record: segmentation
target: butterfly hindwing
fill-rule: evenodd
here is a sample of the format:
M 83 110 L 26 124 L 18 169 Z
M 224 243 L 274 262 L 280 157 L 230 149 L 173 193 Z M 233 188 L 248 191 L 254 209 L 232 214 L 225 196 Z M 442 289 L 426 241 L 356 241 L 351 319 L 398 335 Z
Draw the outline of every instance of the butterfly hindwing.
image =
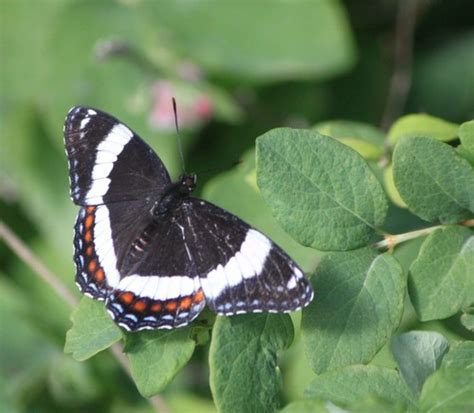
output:
M 186 236 L 186 242 L 194 261 L 208 305 L 217 313 L 228 315 L 252 312 L 285 312 L 294 311 L 307 305 L 313 297 L 312 287 L 297 264 L 273 242 L 260 232 L 254 229 L 234 215 L 210 203 L 194 198 L 190 198 L 183 202 L 182 208 L 186 211 L 182 222 Z
M 170 184 L 170 178 L 164 165 L 152 149 L 132 131 L 126 126 L 113 117 L 96 109 L 80 107 L 74 107 L 69 112 L 64 125 L 64 133 L 65 145 L 69 163 L 70 187 L 71 198 L 77 205 L 98 205 L 111 202 L 140 199 L 147 196 L 151 191 L 162 190 Z

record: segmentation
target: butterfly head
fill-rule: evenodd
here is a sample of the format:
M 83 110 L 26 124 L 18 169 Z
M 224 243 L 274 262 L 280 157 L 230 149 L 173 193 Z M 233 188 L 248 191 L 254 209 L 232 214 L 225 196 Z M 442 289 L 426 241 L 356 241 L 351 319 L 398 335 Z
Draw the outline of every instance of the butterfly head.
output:
M 180 192 L 184 194 L 188 194 L 192 192 L 195 189 L 197 181 L 197 176 L 194 172 L 189 174 L 185 174 L 180 177 L 179 182 L 179 186 Z

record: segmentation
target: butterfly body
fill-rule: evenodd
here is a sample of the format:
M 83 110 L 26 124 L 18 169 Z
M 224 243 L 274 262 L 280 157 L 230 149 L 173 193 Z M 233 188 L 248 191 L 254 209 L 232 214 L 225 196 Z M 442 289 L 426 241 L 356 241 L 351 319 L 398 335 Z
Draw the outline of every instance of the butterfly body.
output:
M 196 183 L 196 174 L 186 174 L 173 184 L 162 162 L 149 146 L 127 127 L 111 116 L 95 109 L 75 107 L 68 114 L 65 124 L 65 144 L 69 162 L 72 200 L 81 207 L 75 224 L 75 245 L 76 282 L 83 293 L 95 299 L 105 300 L 108 312 L 121 327 L 132 331 L 161 328 L 174 328 L 187 325 L 200 313 L 206 304 L 218 314 L 229 315 L 253 312 L 283 312 L 294 311 L 307 305 L 314 295 L 311 286 L 295 262 L 263 234 L 252 228 L 239 218 L 212 204 L 191 195 Z

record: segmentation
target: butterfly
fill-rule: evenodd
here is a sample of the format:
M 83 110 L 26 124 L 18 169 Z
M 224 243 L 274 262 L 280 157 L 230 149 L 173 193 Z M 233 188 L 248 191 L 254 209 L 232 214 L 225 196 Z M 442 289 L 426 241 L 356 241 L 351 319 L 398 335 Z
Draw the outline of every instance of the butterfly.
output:
M 195 319 L 207 304 L 216 314 L 228 316 L 245 313 L 296 311 L 309 304 L 313 297 L 312 287 L 297 264 L 279 247 L 263 234 L 232 214 L 204 200 L 191 196 L 196 184 L 196 174 L 183 174 L 177 182 L 172 182 L 165 166 L 155 152 L 134 132 L 114 117 L 96 109 L 78 106 L 69 111 L 64 124 L 64 140 L 69 167 L 71 200 L 80 207 L 75 225 L 74 246 L 74 260 L 76 267 L 76 283 L 83 294 L 98 300 L 104 300 L 107 311 L 119 326 L 129 331 L 149 329 L 169 329 L 185 326 Z

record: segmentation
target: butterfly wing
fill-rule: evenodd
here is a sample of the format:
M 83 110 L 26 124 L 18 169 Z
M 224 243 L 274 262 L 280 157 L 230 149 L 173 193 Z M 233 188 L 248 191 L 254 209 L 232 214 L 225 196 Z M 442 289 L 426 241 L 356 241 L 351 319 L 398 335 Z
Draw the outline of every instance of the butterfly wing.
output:
M 214 205 L 199 199 L 190 198 L 182 204 L 186 212 L 183 224 L 186 235 L 187 244 L 193 258 L 208 305 L 218 314 L 227 315 L 254 312 L 288 312 L 300 309 L 308 304 L 314 296 L 311 285 L 295 262 L 280 248 L 262 233 L 254 229 L 237 217 Z
M 71 198 L 77 205 L 98 205 L 110 202 L 141 199 L 149 195 L 151 191 L 160 191 L 170 184 L 170 179 L 165 166 L 153 150 L 131 130 L 115 118 L 96 109 L 81 107 L 73 107 L 69 112 L 66 118 L 64 128 L 64 140 L 69 163 L 70 189 Z
M 106 301 L 106 307 L 115 322 L 125 329 L 133 331 L 147 329 L 180 327 L 189 323 L 201 312 L 205 305 L 205 300 L 198 275 L 190 258 L 182 235 L 181 226 L 170 217 L 160 220 L 153 219 L 150 213 L 151 206 L 143 201 L 128 201 L 81 208 L 76 225 L 75 250 L 75 261 L 77 269 L 76 282 L 82 292 L 93 298 Z

